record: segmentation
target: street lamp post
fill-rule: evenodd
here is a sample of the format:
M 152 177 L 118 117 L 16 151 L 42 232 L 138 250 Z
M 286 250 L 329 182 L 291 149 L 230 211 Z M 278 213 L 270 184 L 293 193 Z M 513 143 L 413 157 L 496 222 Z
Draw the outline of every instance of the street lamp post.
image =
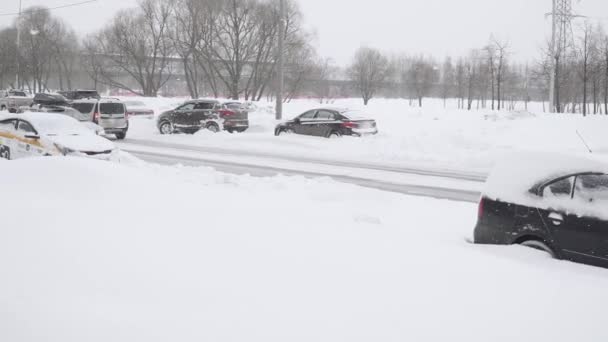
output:
M 284 0 L 280 0 L 279 15 L 280 16 L 279 23 L 278 46 L 278 87 L 276 97 L 276 119 L 281 121 L 283 112 L 283 105 L 284 83 L 284 52 L 285 18 L 285 7 Z
M 21 37 L 20 26 L 22 7 L 22 0 L 20 0 L 19 3 L 19 14 L 18 14 L 16 27 L 17 31 L 16 52 L 16 81 L 15 86 L 18 90 L 20 87 L 20 53 Z

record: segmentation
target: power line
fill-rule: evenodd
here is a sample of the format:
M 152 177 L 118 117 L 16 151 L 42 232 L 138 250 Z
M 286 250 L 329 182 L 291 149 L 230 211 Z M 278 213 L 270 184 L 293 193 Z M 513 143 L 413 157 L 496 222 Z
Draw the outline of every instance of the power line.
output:
M 99 1 L 97 0 L 87 0 L 89 1 L 85 1 L 63 5 L 49 8 L 44 8 L 27 10 L 20 13 L 19 12 L 9 13 L 0 13 L 0 17 L 5 16 L 18 16 L 29 13 L 32 13 L 40 11 L 53 10 L 62 9 L 66 8 L 79 6 Z

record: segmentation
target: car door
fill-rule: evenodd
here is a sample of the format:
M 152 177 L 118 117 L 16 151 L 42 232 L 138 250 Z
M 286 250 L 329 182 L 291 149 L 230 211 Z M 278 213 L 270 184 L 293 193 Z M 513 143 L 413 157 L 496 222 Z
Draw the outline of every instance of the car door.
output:
M 188 128 L 199 127 L 201 123 L 198 123 L 193 115 L 195 107 L 195 103 L 187 103 L 177 108 L 174 112 L 174 120 L 173 124 L 177 127 L 182 128 Z
M 209 121 L 214 119 L 214 113 L 215 103 L 209 102 L 200 102 L 195 105 L 193 112 L 193 121 L 197 124 L 200 129 Z
M 576 177 L 573 195 L 573 206 L 572 210 L 575 214 L 577 221 L 576 228 L 582 236 L 582 243 L 590 247 L 584 248 L 591 251 L 587 255 L 590 263 L 600 266 L 608 267 L 608 222 L 606 212 L 608 205 L 608 175 L 602 174 L 584 174 Z
M 297 134 L 308 135 L 312 135 L 313 129 L 314 124 L 315 126 L 315 116 L 318 110 L 311 110 L 301 115 L 295 120 L 294 131 Z
M 331 132 L 335 130 L 336 118 L 336 113 L 332 111 L 323 109 L 318 111 L 315 117 L 315 123 L 312 128 L 312 135 L 325 137 L 329 136 Z
M 34 128 L 29 122 L 22 120 L 18 120 L 17 124 L 16 139 L 16 147 L 15 152 L 17 158 L 23 158 L 27 157 L 38 156 L 42 154 L 42 146 L 37 132 Z
M 0 158 L 8 159 L 12 159 L 16 158 L 16 139 L 15 141 L 16 133 L 16 124 L 17 120 L 13 119 L 0 121 Z

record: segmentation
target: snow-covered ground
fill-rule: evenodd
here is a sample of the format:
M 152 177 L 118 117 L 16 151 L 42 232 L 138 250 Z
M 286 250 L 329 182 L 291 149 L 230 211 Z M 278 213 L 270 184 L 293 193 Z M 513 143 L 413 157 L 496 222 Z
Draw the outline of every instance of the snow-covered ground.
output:
M 206 168 L 165 167 L 148 165 L 126 158 L 119 164 L 76 158 L 49 158 L 0 162 L 2 196 L 0 202 L 4 215 L 0 231 L 0 340 L 14 342 L 181 341 L 607 341 L 608 332 L 604 327 L 608 280 L 607 270 L 552 260 L 542 254 L 520 247 L 475 246 L 468 243 L 475 221 L 475 205 L 410 197 L 337 183 L 330 180 L 293 177 L 256 178 L 223 174 Z
M 445 109 L 441 100 L 427 99 L 423 109 L 410 106 L 407 100 L 374 99 L 366 109 L 359 99 L 345 99 L 322 105 L 316 100 L 296 100 L 286 105 L 286 118 L 292 118 L 311 108 L 328 105 L 362 110 L 378 122 L 380 134 L 374 137 L 328 140 L 315 137 L 299 136 L 273 137 L 273 131 L 277 123 L 274 119 L 273 105 L 269 103 L 258 103 L 256 111 L 250 114 L 251 129 L 243 134 L 212 134 L 206 131 L 193 135 L 160 136 L 153 120 L 133 119 L 128 138 L 213 147 L 231 148 L 239 150 L 323 158 L 335 160 L 364 161 L 383 165 L 436 168 L 484 172 L 489 170 L 495 161 L 495 157 L 503 152 L 515 149 L 588 153 L 577 132 L 581 134 L 590 146 L 598 152 L 608 152 L 608 140 L 604 132 L 608 132 L 608 116 L 592 116 L 585 118 L 579 115 L 561 114 L 542 114 L 542 104 L 530 103 L 530 111 L 494 112 L 490 110 L 468 111 L 455 109 L 455 103 L 451 101 Z M 173 107 L 184 99 L 142 99 L 159 112 Z

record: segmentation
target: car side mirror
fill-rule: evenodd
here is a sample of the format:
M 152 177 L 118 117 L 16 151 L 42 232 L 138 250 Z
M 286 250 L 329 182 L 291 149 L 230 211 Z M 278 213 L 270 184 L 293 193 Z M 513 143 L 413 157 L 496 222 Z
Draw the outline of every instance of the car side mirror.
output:
M 39 140 L 40 138 L 40 136 L 39 135 L 31 134 L 26 134 L 25 137 L 26 139 Z

